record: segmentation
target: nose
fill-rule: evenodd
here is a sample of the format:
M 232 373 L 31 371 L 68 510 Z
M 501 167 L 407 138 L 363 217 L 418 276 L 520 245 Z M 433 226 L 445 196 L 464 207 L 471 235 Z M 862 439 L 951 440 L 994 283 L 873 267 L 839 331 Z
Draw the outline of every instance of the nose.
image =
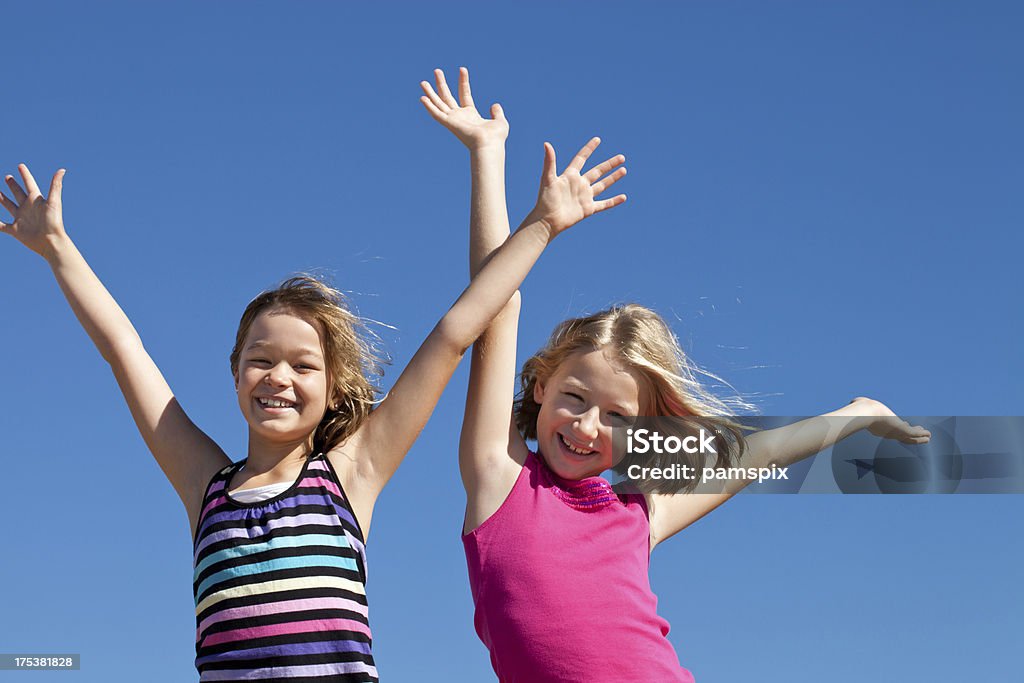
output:
M 595 439 L 598 435 L 598 430 L 600 419 L 600 410 L 598 406 L 593 406 L 577 418 L 573 425 L 575 430 L 581 435 L 589 439 Z
M 279 363 L 269 369 L 264 379 L 267 384 L 273 386 L 286 386 L 289 384 L 290 372 L 290 367 L 284 363 Z

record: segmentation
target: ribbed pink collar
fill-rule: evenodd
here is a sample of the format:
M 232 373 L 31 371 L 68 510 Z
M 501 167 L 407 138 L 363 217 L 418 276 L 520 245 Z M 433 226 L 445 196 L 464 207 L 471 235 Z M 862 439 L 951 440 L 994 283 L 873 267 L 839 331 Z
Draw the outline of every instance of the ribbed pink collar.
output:
M 580 480 L 563 479 L 551 470 L 547 465 L 542 455 L 538 451 L 537 459 L 541 465 L 542 470 L 550 481 L 553 493 L 564 503 L 572 508 L 587 512 L 595 511 L 620 502 L 619 498 L 608 481 L 599 476 L 588 477 Z

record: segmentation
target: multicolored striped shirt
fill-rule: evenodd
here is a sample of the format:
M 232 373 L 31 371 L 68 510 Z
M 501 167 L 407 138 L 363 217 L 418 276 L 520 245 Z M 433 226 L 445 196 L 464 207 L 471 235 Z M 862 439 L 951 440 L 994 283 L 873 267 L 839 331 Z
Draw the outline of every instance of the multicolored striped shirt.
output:
M 295 483 L 277 496 L 253 503 L 238 503 L 227 491 L 228 482 L 245 461 L 228 466 L 212 478 L 205 494 L 194 542 L 194 594 L 196 605 L 196 665 L 202 681 L 260 680 L 264 683 L 306 681 L 360 683 L 377 681 L 365 595 L 366 563 L 363 536 L 330 461 L 321 454 L 308 459 Z

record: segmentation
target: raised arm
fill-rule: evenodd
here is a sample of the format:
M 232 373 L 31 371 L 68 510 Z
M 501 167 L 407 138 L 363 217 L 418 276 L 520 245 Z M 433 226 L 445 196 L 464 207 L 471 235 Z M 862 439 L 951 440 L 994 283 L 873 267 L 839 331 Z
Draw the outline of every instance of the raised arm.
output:
M 57 171 L 52 180 L 48 198 L 44 198 L 27 166 L 19 165 L 24 188 L 9 174 L 5 179 L 13 198 L 2 195 L 0 201 L 14 219 L 12 223 L 0 223 L 0 231 L 12 236 L 46 260 L 75 315 L 113 371 L 141 435 L 184 504 L 194 529 L 205 484 L 216 471 L 230 462 L 223 452 L 189 420 L 177 402 L 159 370 L 144 349 L 140 338 L 127 317 L 93 272 L 66 232 L 63 224 L 61 195 L 64 169 Z
M 759 468 L 774 465 L 786 467 L 824 450 L 857 432 L 866 429 L 876 436 L 893 439 L 910 444 L 923 444 L 930 440 L 930 432 L 922 427 L 910 425 L 882 403 L 868 398 L 859 397 L 838 410 L 778 428 L 754 433 L 747 437 L 747 451 L 738 465 L 743 468 Z M 722 504 L 745 487 L 750 481 L 731 480 L 708 485 L 702 484 L 691 494 L 652 494 L 651 525 L 652 546 L 682 530 Z
M 473 345 L 466 403 L 459 447 L 460 471 L 468 499 L 467 523 L 480 501 L 500 496 L 510 489 L 526 456 L 526 445 L 512 421 L 512 403 L 515 390 L 516 346 L 520 299 L 518 291 Z M 504 177 L 505 143 L 509 127 L 499 104 L 491 105 L 492 119 L 482 118 L 474 105 L 467 70 L 462 68 L 459 75 L 459 102 L 452 96 L 441 70 L 435 70 L 436 92 L 425 80 L 421 85 L 425 93 L 421 100 L 432 117 L 451 131 L 470 150 L 471 198 L 469 252 L 470 277 L 475 276 L 492 254 L 509 236 Z M 496 489 L 494 495 L 489 495 L 488 487 Z
M 561 175 L 557 175 L 554 149 L 546 143 L 540 195 L 534 219 L 520 227 L 491 257 L 427 338 L 396 382 L 392 390 L 355 436 L 353 453 L 343 447 L 331 455 L 343 468 L 346 461 L 356 463 L 360 482 L 349 492 L 358 516 L 368 521 L 377 494 L 392 475 L 428 419 L 461 357 L 508 302 L 548 243 L 557 235 L 592 213 L 617 205 L 626 200 L 623 195 L 601 201 L 594 201 L 594 195 L 613 181 L 590 180 L 579 172 L 598 143 L 596 138 L 581 150 Z

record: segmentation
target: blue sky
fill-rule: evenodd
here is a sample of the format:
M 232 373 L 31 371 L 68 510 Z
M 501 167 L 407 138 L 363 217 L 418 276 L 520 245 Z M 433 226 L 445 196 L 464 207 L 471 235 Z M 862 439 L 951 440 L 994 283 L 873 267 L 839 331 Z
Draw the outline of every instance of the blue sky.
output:
M 43 3 L 5 9 L 5 81 L 0 152 L 5 174 L 24 161 L 42 178 L 65 166 L 65 218 L 70 234 L 128 313 L 191 417 L 237 459 L 245 452 L 245 428 L 235 405 L 227 360 L 238 318 L 249 298 L 293 272 L 317 269 L 350 293 L 360 314 L 394 326 L 380 331 L 395 361 L 388 383 L 467 282 L 468 156 L 423 110 L 417 85 L 436 67 L 470 66 L 477 103 L 501 102 L 509 119 L 508 198 L 514 222 L 530 210 L 547 139 L 565 161 L 594 133 L 603 136 L 602 152 L 628 156 L 627 205 L 579 225 L 551 246 L 525 285 L 520 357 L 527 357 L 563 317 L 634 300 L 664 312 L 696 362 L 727 379 L 767 415 L 814 415 L 866 394 L 910 415 L 1021 415 L 1021 253 L 1024 93 L 1023 11 L 1014 3 L 908 2 L 394 4 L 176 3 Z M 681 661 L 702 681 L 1009 680 L 1021 629 L 1021 496 L 747 496 L 739 497 L 654 552 L 651 576 Z M 34 675 L 40 680 L 191 680 L 194 630 L 189 531 L 184 511 L 139 438 L 108 370 L 72 317 L 43 261 L 8 238 L 0 244 L 5 387 L 0 394 L 0 447 L 6 472 L 0 652 L 82 652 L 81 672 Z M 488 656 L 472 630 L 472 610 L 459 534 L 463 502 L 455 458 L 466 366 L 456 376 L 429 425 L 379 502 L 369 543 L 371 620 L 383 680 L 490 680 Z

